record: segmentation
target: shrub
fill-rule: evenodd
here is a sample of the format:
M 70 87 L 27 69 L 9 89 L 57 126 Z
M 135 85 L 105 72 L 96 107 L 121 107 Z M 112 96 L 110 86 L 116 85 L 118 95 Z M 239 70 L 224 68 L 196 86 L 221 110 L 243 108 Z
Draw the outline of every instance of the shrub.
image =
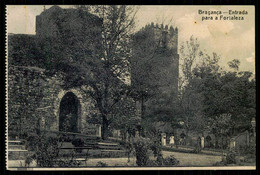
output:
M 149 157 L 148 151 L 150 147 L 150 140 L 146 138 L 141 137 L 134 139 L 134 145 L 136 156 L 136 164 L 139 166 L 146 166 L 148 165 Z
M 214 166 L 225 166 L 229 164 L 239 164 L 239 162 L 237 158 L 238 158 L 237 154 L 234 150 L 230 150 L 225 157 L 222 157 L 222 159 L 220 162 L 216 162 L 216 163 L 212 165 Z
M 151 140 L 147 138 L 140 137 L 136 139 L 135 138 L 134 145 L 136 156 L 136 164 L 139 166 L 153 166 L 151 167 L 158 166 L 175 166 L 179 164 L 179 162 L 173 155 L 169 157 L 165 158 L 163 158 L 163 155 L 162 155 L 160 142 L 155 141 L 157 140 L 152 139 L 152 142 Z M 153 152 L 155 158 L 156 156 L 156 160 L 153 160 L 149 159 L 149 152 L 150 148 Z
M 96 166 L 99 167 L 104 167 L 109 166 L 107 164 L 101 161 L 97 162 Z
M 73 140 L 72 143 L 75 147 L 80 147 L 84 146 L 84 141 L 82 140 L 83 139 L 77 138 Z
M 226 166 L 227 165 L 225 161 L 219 161 L 221 162 L 217 162 L 212 165 L 214 166 Z
M 155 158 L 156 156 L 157 158 L 161 156 L 162 147 L 160 143 L 161 142 L 155 141 L 154 140 L 150 147 L 153 152 Z
M 27 142 L 26 149 L 28 149 L 30 151 L 35 150 L 37 146 L 39 139 L 37 135 L 31 135 L 27 138 Z
M 77 138 L 73 140 L 72 143 L 75 147 L 83 147 L 84 145 L 84 141 L 82 139 L 78 138 Z M 76 152 L 80 152 L 78 153 L 82 152 L 82 149 L 76 149 Z
M 150 159 L 147 161 L 147 165 L 146 166 L 156 167 L 165 166 L 175 166 L 179 164 L 179 161 L 172 155 L 170 156 L 165 158 L 161 157 L 161 159 L 151 160 Z
M 200 147 L 196 145 L 195 148 L 190 152 L 195 153 L 200 153 L 201 151 L 201 147 Z
M 80 166 L 81 163 L 79 161 L 71 159 L 69 159 L 65 160 L 67 159 L 63 160 L 61 162 L 61 160 L 57 162 L 57 166 L 60 167 L 76 167 Z
M 157 160 L 153 160 L 149 159 L 147 162 L 147 166 L 156 167 L 161 166 L 161 164 L 160 166 Z
M 167 156 L 164 160 L 163 158 L 163 165 L 166 166 L 175 166 L 179 164 L 179 161 L 172 155 L 168 157 Z
M 256 153 L 256 149 L 255 145 L 251 144 L 248 146 L 240 146 L 239 149 L 240 154 L 245 155 L 255 155 Z
M 59 142 L 70 142 L 75 139 L 74 136 L 72 136 L 64 134 L 58 134 Z
M 43 167 L 54 167 L 55 165 L 55 161 L 59 155 L 58 142 L 57 138 L 51 137 L 42 137 L 38 140 L 37 147 L 37 148 L 35 152 L 35 155 L 32 156 L 35 157 L 36 161 L 38 166 Z
M 229 151 L 227 154 L 226 159 L 226 163 L 229 164 L 236 164 L 236 155 L 237 157 L 236 152 L 232 151 Z
M 61 138 L 56 136 L 49 136 L 38 134 L 40 135 L 33 135 L 29 136 L 27 140 L 28 142 L 28 149 L 34 151 L 34 154 L 30 155 L 26 157 L 26 165 L 28 165 L 34 160 L 36 160 L 37 166 L 42 167 L 76 167 L 80 165 L 79 161 L 74 160 L 75 154 L 74 156 L 74 152 L 71 152 L 68 156 L 64 157 L 63 156 L 61 160 L 60 147 L 60 142 Z
M 241 146 L 239 147 L 239 151 L 240 155 L 243 155 L 244 157 L 244 159 L 242 159 L 243 162 L 252 163 L 256 162 L 256 147 L 255 142 L 251 142 L 249 146 Z
M 35 158 L 35 156 L 29 155 L 27 155 L 25 159 L 25 167 L 29 167 L 29 166 L 33 161 Z

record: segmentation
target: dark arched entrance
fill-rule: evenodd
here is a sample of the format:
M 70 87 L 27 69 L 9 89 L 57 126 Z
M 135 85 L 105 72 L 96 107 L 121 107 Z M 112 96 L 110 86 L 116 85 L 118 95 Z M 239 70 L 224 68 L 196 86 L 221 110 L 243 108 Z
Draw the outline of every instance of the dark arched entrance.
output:
M 77 97 L 74 93 L 70 92 L 69 92 L 65 94 L 60 103 L 59 127 L 59 131 L 74 132 L 78 132 L 78 129 L 79 109 L 80 106 L 79 101 Z

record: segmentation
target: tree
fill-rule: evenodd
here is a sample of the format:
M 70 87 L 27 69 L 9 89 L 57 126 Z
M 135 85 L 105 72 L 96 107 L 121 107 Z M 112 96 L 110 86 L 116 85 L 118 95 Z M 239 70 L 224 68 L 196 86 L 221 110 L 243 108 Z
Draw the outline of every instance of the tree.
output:
M 221 138 L 221 148 L 224 149 L 224 146 L 227 146 L 224 141 L 224 138 L 226 142 L 231 136 L 230 134 L 235 124 L 235 121 L 232 121 L 231 116 L 230 114 L 226 114 L 224 113 L 218 116 L 215 116 L 211 118 L 209 118 L 208 123 L 210 128 L 212 132 L 217 138 Z
M 228 113 L 231 117 L 231 121 L 236 124 L 228 123 L 233 128 L 229 130 L 230 136 L 249 128 L 251 119 L 255 114 L 255 83 L 254 79 L 251 79 L 253 73 L 249 72 L 239 72 L 239 68 L 240 60 L 233 60 L 227 64 L 235 71 L 226 71 L 221 68 L 218 63 L 220 57 L 215 53 L 211 56 L 200 51 L 198 41 L 192 38 L 181 47 L 182 69 L 183 76 L 180 85 L 180 105 L 182 109 L 182 115 L 186 128 L 189 129 L 203 131 L 207 127 L 212 128 L 207 121 L 212 119 L 221 120 L 221 116 Z
M 133 137 L 134 135 L 136 130 L 141 121 L 141 119 L 138 114 L 135 103 L 133 99 L 127 96 L 125 96 L 114 106 L 113 116 L 110 117 L 111 125 L 111 127 L 121 130 L 124 136 L 126 136 L 126 133 L 131 134 Z
M 255 116 L 255 84 L 254 79 L 250 80 L 252 73 L 250 72 L 237 72 L 240 67 L 236 66 L 235 72 L 229 71 L 214 72 L 214 64 L 211 64 L 211 72 L 208 72 L 204 83 L 205 87 L 203 90 L 203 94 L 204 98 L 203 105 L 204 105 L 203 110 L 204 115 L 208 118 L 212 118 L 224 115 L 225 114 L 229 114 L 231 118 L 229 125 L 233 127 L 232 128 L 229 133 L 229 135 L 235 135 L 245 130 L 250 128 L 250 123 L 251 119 Z M 238 61 L 232 61 L 233 63 Z M 234 67 L 232 64 L 232 68 Z M 221 118 L 218 119 L 221 120 Z M 234 122 L 234 124 L 231 123 Z
M 158 91 L 159 83 L 160 69 L 158 64 L 156 64 L 157 59 L 156 58 L 156 53 L 159 47 L 159 42 L 155 39 L 155 34 L 152 28 L 148 28 L 144 31 L 140 31 L 136 33 L 133 37 L 133 56 L 131 60 L 131 79 L 132 87 L 134 90 L 136 99 L 141 101 L 141 105 L 142 117 L 143 119 L 145 108 L 144 103 L 150 98 Z
M 207 55 L 206 55 L 200 50 L 200 46 L 198 40 L 192 36 L 191 36 L 189 41 L 187 41 L 181 45 L 180 49 L 181 67 L 181 75 L 179 79 L 179 105 L 181 109 L 179 120 L 184 121 L 184 127 L 187 131 L 192 130 L 200 131 L 201 133 L 204 127 L 204 124 L 202 116 L 202 93 L 198 92 L 198 89 L 201 88 L 202 83 L 196 76 L 194 70 L 198 70 L 199 63 L 206 59 Z
M 202 52 L 201 52 L 199 47 L 200 47 L 198 40 L 192 36 L 191 36 L 189 40 L 182 44 L 180 48 L 180 54 L 182 63 L 181 68 L 182 74 L 183 74 L 181 78 L 183 82 L 178 85 L 180 85 L 180 89 L 184 87 L 193 77 L 193 72 L 192 74 L 193 68 L 197 65 L 195 65 L 198 61 L 200 56 L 202 56 Z
M 147 25 L 141 30 L 136 33 L 133 37 L 133 56 L 131 60 L 131 83 L 134 94 L 135 100 L 140 101 L 141 105 L 141 116 L 143 120 L 145 120 L 152 117 L 155 122 L 157 117 L 160 118 L 164 115 L 169 116 L 170 112 L 168 108 L 172 108 L 171 104 L 166 103 L 174 99 L 174 95 L 172 94 L 174 91 L 174 85 L 178 83 L 175 81 L 178 77 L 178 56 L 175 49 L 168 42 L 171 42 L 175 32 L 172 25 L 168 31 L 168 26 L 164 27 L 163 24 L 159 26 L 158 24 L 154 25 L 153 23 Z M 165 107 L 164 111 L 161 107 Z
M 235 70 L 236 71 L 238 71 L 240 63 L 240 61 L 236 59 L 233 60 L 229 62 L 228 63 L 229 67 Z
M 252 73 L 247 71 L 233 72 L 229 71 L 231 72 L 227 72 L 222 76 L 222 80 L 223 84 L 221 88 L 222 94 L 222 102 L 226 105 L 221 105 L 220 107 L 224 111 L 226 111 L 232 115 L 231 119 L 236 122 L 232 130 L 232 134 L 235 134 L 245 130 L 249 130 L 251 125 L 250 123 L 252 118 L 256 115 L 256 101 L 255 96 L 256 98 L 255 80 L 256 79 L 252 78 Z
M 114 112 L 117 105 L 122 99 L 121 97 L 129 92 L 126 84 L 125 83 L 129 76 L 129 59 L 131 55 L 131 48 L 129 47 L 131 39 L 131 33 L 134 26 L 134 19 L 136 11 L 135 7 L 131 6 L 120 6 L 112 5 L 106 6 L 103 5 L 99 6 L 93 6 L 86 8 L 79 8 L 79 10 L 85 10 L 93 13 L 99 17 L 103 20 L 101 28 L 101 49 L 97 56 L 97 60 L 93 60 L 89 61 L 91 71 L 90 73 L 91 77 L 89 79 L 89 75 L 83 75 L 83 82 L 85 82 L 93 88 L 86 93 L 90 94 L 95 101 L 101 117 L 102 119 L 102 138 L 106 139 L 108 135 L 108 127 L 112 120 L 109 116 L 115 116 Z

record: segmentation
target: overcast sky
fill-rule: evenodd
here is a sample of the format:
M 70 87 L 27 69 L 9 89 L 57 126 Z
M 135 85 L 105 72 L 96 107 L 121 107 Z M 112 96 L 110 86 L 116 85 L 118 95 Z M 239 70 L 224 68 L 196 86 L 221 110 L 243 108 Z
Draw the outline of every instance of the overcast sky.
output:
M 198 38 L 202 49 L 206 50 L 209 54 L 215 52 L 222 56 L 220 62 L 221 66 L 226 67 L 228 61 L 235 59 L 239 59 L 241 62 L 240 70 L 247 70 L 255 72 L 255 11 L 254 6 L 156 6 L 140 6 L 136 18 L 136 30 L 138 30 L 147 24 L 153 22 L 158 23 L 162 23 L 178 27 L 179 31 L 179 45 L 188 40 L 191 35 Z M 44 6 L 7 6 L 7 27 L 8 33 L 35 34 L 35 17 L 43 11 Z M 223 12 L 228 12 L 228 10 L 245 10 L 249 13 L 246 15 L 236 15 L 239 16 L 243 16 L 245 20 L 214 20 L 202 21 L 201 17 L 206 15 L 198 15 L 198 9 L 205 10 L 220 10 Z M 70 6 L 60 6 L 63 8 L 67 8 Z M 52 6 L 46 6 L 46 9 L 50 8 Z

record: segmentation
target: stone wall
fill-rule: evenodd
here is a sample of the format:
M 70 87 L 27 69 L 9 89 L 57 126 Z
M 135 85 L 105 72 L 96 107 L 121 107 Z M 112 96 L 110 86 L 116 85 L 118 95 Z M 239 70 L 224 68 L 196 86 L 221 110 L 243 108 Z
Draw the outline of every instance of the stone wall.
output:
M 16 66 L 9 66 L 8 69 L 8 121 L 10 133 L 13 132 L 18 132 L 21 134 L 25 134 L 29 132 L 35 131 L 36 128 L 40 126 L 40 123 L 42 112 L 36 109 L 42 108 L 46 109 L 43 112 L 46 116 L 50 114 L 52 107 L 48 105 L 48 100 L 45 100 L 46 96 L 46 92 L 49 88 L 48 85 L 48 81 L 44 69 L 34 67 Z M 47 117 L 51 120 L 52 118 Z
M 81 90 L 91 88 L 86 85 L 81 87 L 66 89 L 63 88 L 66 83 L 64 79 L 65 76 L 61 73 L 63 70 L 57 69 L 57 67 L 66 69 L 66 67 L 60 64 L 63 61 L 74 59 L 78 61 L 86 59 L 86 54 L 89 59 L 98 58 L 101 46 L 100 45 L 102 20 L 96 16 L 85 11 L 77 9 L 63 9 L 57 6 L 54 6 L 46 10 L 36 17 L 36 35 L 8 35 L 8 110 L 9 134 L 13 133 L 17 135 L 25 135 L 36 130 L 38 128 L 51 131 L 59 131 L 60 104 L 62 99 L 66 93 L 70 92 L 74 94 L 79 102 L 78 109 L 79 118 L 77 123 L 79 132 L 93 135 L 97 130 L 96 124 L 99 124 L 97 120 L 92 124 L 89 122 L 93 117 L 98 115 L 98 111 L 95 107 L 91 98 Z
M 82 92 L 80 88 L 90 88 L 88 87 L 83 87 L 65 90 L 61 88 L 63 83 L 62 76 L 57 74 L 51 77 L 46 77 L 45 70 L 36 67 L 14 66 L 9 66 L 8 77 L 8 109 L 9 129 L 10 133 L 20 133 L 24 134 L 35 131 L 35 128 L 39 127 L 44 130 L 55 131 L 59 131 L 59 121 L 60 103 L 62 98 L 67 92 L 71 92 L 76 95 L 80 103 L 80 107 L 78 123 L 79 132 L 85 134 L 95 135 L 96 130 L 96 126 L 88 122 L 94 114 L 98 114 L 91 97 Z

